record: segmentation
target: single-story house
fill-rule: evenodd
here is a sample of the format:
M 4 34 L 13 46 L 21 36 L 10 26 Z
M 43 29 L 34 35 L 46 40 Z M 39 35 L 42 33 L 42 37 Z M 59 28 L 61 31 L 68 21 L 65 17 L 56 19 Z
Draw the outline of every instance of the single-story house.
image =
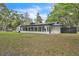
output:
M 28 33 L 36 33 L 49 34 L 57 34 L 61 33 L 61 30 L 62 24 L 58 23 L 60 22 L 56 22 L 54 23 L 42 23 L 38 24 L 32 23 L 28 25 L 21 25 L 17 27 L 17 32 Z

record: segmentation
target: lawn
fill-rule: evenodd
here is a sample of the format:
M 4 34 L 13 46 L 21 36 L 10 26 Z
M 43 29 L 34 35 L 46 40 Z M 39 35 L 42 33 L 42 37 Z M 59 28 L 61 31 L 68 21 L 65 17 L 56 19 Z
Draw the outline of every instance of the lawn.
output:
M 72 56 L 70 55 L 74 56 L 72 55 L 79 56 L 79 34 L 63 34 L 49 35 L 45 34 L 47 35 L 43 34 L 31 34 L 23 33 L 19 33 L 11 32 L 13 33 L 9 32 L 0 32 L 0 55 L 5 56 L 9 56 L 7 55 L 12 56 L 64 56 L 62 55 L 68 56 Z

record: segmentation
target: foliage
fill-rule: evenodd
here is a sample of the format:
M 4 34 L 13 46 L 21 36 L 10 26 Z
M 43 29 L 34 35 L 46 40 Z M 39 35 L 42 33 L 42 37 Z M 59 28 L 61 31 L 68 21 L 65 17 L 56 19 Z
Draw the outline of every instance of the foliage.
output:
M 22 24 L 29 24 L 33 21 L 29 18 L 29 15 L 27 13 L 23 14 L 19 14 L 19 13 L 13 10 L 9 10 L 6 6 L 5 4 L 1 3 L 0 4 L 0 29 L 2 29 L 2 31 L 7 31 L 5 30 L 11 29 L 15 30 L 17 26 L 21 25 Z
M 77 26 L 79 22 L 79 4 L 75 3 L 74 4 L 72 3 L 58 3 L 60 4 L 55 4 L 54 8 L 50 14 L 48 16 L 48 20 L 47 18 L 46 22 L 53 22 L 58 21 L 62 23 L 67 26 Z
M 9 11 L 7 7 L 4 5 L 6 4 L 0 3 L 0 26 L 2 26 L 2 29 L 5 31 L 9 22 Z

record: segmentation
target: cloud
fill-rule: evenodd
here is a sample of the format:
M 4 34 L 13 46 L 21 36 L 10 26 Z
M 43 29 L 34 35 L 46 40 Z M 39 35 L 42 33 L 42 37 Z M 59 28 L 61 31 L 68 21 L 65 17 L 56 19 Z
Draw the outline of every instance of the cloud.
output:
M 28 13 L 30 18 L 33 19 L 34 22 L 34 18 L 35 19 L 38 12 L 46 10 L 50 10 L 51 12 L 51 6 L 40 7 L 35 5 L 35 6 L 30 7 L 32 8 L 22 8 L 14 9 L 14 10 L 19 12 L 17 13 L 22 13 L 22 14 L 27 12 Z M 41 13 L 40 14 L 41 18 L 42 16 L 43 22 L 47 19 L 47 14 L 43 13 L 45 14 Z
M 41 9 L 41 7 L 37 6 L 32 6 L 32 7 L 37 9 L 39 12 Z
M 51 6 L 47 6 L 45 7 L 43 8 L 45 9 L 51 9 Z
M 26 11 L 29 15 L 30 18 L 35 19 L 37 14 L 40 10 L 41 9 L 37 7 L 35 8 L 30 8 L 26 9 Z
M 40 14 L 40 15 L 43 20 L 44 23 L 47 18 L 47 15 L 45 14 Z
M 31 8 L 22 8 L 12 9 L 19 12 L 17 13 L 22 13 L 23 14 L 27 12 L 28 13 L 30 18 L 35 19 L 37 14 L 37 12 L 38 12 L 42 9 L 38 6 L 34 6 Z
M 26 13 L 26 8 L 14 8 L 16 9 L 12 9 L 14 10 L 18 12 L 19 13 L 23 13 L 21 14 Z

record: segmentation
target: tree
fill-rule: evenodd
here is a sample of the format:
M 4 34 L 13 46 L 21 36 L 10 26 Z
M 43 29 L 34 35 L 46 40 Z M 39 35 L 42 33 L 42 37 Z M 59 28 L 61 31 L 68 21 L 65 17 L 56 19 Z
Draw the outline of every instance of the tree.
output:
M 0 26 L 1 26 L 3 31 L 6 31 L 9 20 L 9 11 L 7 7 L 4 5 L 6 4 L 0 3 L 0 20 L 1 18 L 0 22 L 1 22 Z
M 31 20 L 25 13 L 25 17 L 24 18 L 23 14 L 19 14 L 15 11 L 13 10 L 9 10 L 6 6 L 5 4 L 1 3 L 0 4 L 0 28 L 4 31 L 8 31 L 6 30 L 11 29 L 15 30 L 17 26 L 18 26 L 24 23 L 25 22 L 30 23 L 31 21 Z M 27 20 L 27 21 L 26 22 L 26 20 Z
M 13 29 L 14 30 L 15 30 L 17 26 L 21 25 L 23 22 L 22 20 L 23 16 L 22 14 L 19 14 L 15 11 L 10 11 L 10 15 L 9 20 L 10 18 L 9 26 L 8 27 Z
M 42 23 L 42 19 L 39 14 L 38 12 L 37 15 L 37 16 L 35 20 L 35 23 Z
M 58 4 L 55 4 L 54 9 L 55 10 L 51 10 L 53 11 L 49 14 L 47 21 L 46 19 L 46 22 L 53 22 L 58 21 L 62 23 L 66 26 L 77 26 L 79 23 L 79 5 L 78 7 L 79 4 L 73 3 L 75 4 L 71 3 L 67 4 L 68 3 L 62 3 Z

